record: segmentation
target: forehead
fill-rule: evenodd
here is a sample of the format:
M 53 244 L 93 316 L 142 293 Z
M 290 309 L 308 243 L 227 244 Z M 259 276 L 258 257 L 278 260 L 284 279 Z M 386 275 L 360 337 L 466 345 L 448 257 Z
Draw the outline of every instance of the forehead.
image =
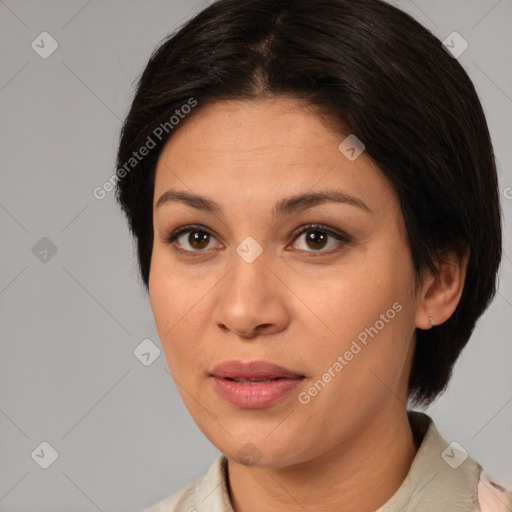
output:
M 165 191 L 170 188 L 217 198 L 221 202 L 225 199 L 249 200 L 254 202 L 271 200 L 275 202 L 285 195 L 289 196 L 315 190 L 336 187 L 348 194 L 365 198 L 376 206 L 394 200 L 393 191 L 380 171 L 364 153 L 354 161 L 350 161 L 339 149 L 339 145 L 349 134 L 342 131 L 342 124 L 337 125 L 303 103 L 289 98 L 275 98 L 270 100 L 246 101 L 219 101 L 201 108 L 174 133 L 165 146 L 158 160 L 156 172 L 154 206 Z
M 325 139 L 327 132 L 336 140 L 342 136 L 341 130 L 342 122 L 336 123 L 333 118 L 323 115 L 315 108 L 297 99 L 284 96 L 268 99 L 261 99 L 248 101 L 236 100 L 218 100 L 204 106 L 199 105 L 193 113 L 168 141 L 172 145 L 178 145 L 181 139 L 194 139 L 194 151 L 222 149 L 227 151 L 238 152 L 242 149 L 246 151 L 254 151 L 287 145 L 312 147 L 330 143 Z

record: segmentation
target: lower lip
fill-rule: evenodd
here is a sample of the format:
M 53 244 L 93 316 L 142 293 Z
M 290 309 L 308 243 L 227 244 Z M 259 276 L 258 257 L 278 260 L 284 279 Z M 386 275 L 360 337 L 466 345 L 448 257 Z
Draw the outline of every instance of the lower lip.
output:
M 288 394 L 292 391 L 302 382 L 303 378 L 291 379 L 287 378 L 279 379 L 269 382 L 265 382 L 250 384 L 246 384 L 228 380 L 222 378 L 212 377 L 217 390 L 223 398 L 233 405 L 242 408 L 254 409 L 268 407 L 284 396 Z

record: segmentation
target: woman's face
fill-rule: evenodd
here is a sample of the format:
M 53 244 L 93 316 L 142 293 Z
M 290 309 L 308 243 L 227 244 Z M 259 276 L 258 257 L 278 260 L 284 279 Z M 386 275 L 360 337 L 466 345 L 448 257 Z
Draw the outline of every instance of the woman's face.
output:
M 377 425 L 387 424 L 404 416 L 418 302 L 414 290 L 414 272 L 403 219 L 394 191 L 364 152 L 342 151 L 338 147 L 347 136 L 295 100 L 284 97 L 254 102 L 220 101 L 202 109 L 172 136 L 158 159 L 154 198 L 154 241 L 149 282 L 150 302 L 165 356 L 184 403 L 201 430 L 222 453 L 242 463 L 279 467 L 300 463 L 353 446 Z M 232 361 L 244 363 L 263 361 L 285 367 L 291 375 L 275 373 L 266 365 L 235 370 L 237 365 L 217 366 Z M 288 199 L 318 192 L 343 195 L 347 201 Z M 171 198 L 156 205 L 163 194 L 169 191 L 205 198 L 188 202 Z M 279 380 L 249 384 L 243 378 L 280 376 Z M 189 231 L 179 234 L 171 244 L 166 240 L 176 229 L 192 225 Z M 204 207 L 214 202 L 218 210 Z

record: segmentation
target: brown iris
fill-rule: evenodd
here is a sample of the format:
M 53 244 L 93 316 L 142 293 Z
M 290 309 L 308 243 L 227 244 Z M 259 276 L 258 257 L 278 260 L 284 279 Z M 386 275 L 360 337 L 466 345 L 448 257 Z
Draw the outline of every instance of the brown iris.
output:
M 320 249 L 325 247 L 325 243 L 327 239 L 327 235 L 321 231 L 317 230 L 311 230 L 307 232 L 306 239 L 309 246 L 313 249 Z
M 190 246 L 196 249 L 203 249 L 207 246 L 209 241 L 208 237 L 211 236 L 206 232 L 197 230 L 195 231 L 191 231 L 188 237 L 188 241 L 190 244 Z

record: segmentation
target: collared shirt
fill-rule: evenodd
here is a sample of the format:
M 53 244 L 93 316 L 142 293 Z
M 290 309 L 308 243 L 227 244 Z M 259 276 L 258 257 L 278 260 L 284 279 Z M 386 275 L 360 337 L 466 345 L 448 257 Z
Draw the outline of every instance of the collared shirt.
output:
M 419 447 L 408 473 L 401 485 L 389 500 L 375 512 L 512 512 L 512 493 L 491 481 L 480 465 L 470 457 L 464 449 L 456 443 L 448 443 L 442 438 L 430 417 L 423 413 L 415 411 L 407 411 L 414 437 Z M 227 481 L 227 458 L 221 454 L 210 467 L 205 475 L 171 496 L 163 500 L 143 512 L 234 512 L 229 497 Z

